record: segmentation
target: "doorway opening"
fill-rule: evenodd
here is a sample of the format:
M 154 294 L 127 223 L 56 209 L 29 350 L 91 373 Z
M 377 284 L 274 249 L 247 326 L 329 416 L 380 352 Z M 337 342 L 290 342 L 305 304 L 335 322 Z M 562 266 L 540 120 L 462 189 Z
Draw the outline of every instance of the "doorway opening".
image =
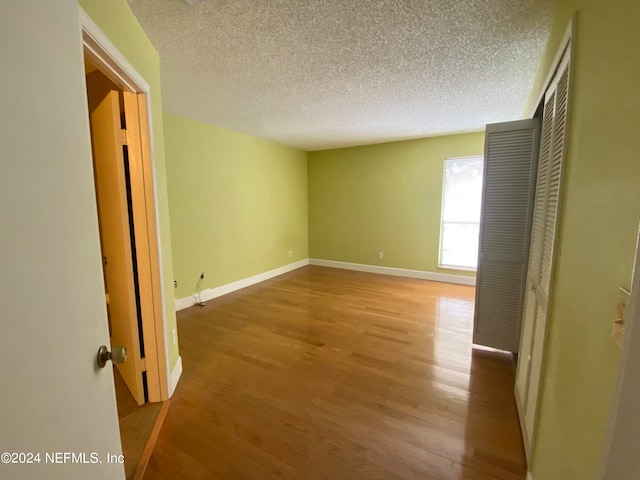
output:
M 168 400 L 168 385 L 164 352 L 164 332 L 160 289 L 159 260 L 156 229 L 146 99 L 144 94 L 129 91 L 109 78 L 85 52 L 85 72 L 97 206 L 108 322 L 112 350 L 115 346 L 124 346 L 127 350 L 127 361 L 113 366 L 114 380 L 126 477 L 133 478 L 161 409 L 161 401 Z

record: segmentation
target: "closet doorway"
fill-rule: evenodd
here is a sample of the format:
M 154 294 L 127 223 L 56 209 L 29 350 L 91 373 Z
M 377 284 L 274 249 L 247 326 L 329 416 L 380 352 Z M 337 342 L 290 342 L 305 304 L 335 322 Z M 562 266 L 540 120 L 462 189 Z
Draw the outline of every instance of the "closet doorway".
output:
M 143 323 L 143 314 L 149 316 L 155 311 L 149 276 L 151 259 L 148 244 L 155 236 L 149 235 L 144 207 L 144 180 L 141 174 L 141 158 L 137 151 L 141 142 L 138 98 L 135 93 L 126 92 L 85 57 L 85 68 L 89 119 L 91 134 L 95 186 L 106 304 L 111 350 L 122 345 L 127 349 L 127 359 L 122 363 L 107 367 L 113 370 L 121 440 L 127 479 L 134 478 L 135 471 L 162 405 L 158 396 L 160 376 L 149 371 L 148 365 L 157 365 L 157 361 L 146 361 L 149 357 L 147 336 L 154 338 L 155 324 L 151 329 Z
M 516 377 L 515 391 L 527 458 L 532 461 L 541 391 L 548 326 L 549 310 L 552 301 L 553 277 L 556 253 L 556 241 L 559 222 L 564 164 L 566 153 L 566 138 L 570 82 L 571 23 L 551 73 L 539 104 L 538 112 L 542 112 L 542 127 L 535 198 L 532 218 L 530 247 L 522 319 L 522 330 Z
M 85 14 L 82 19 L 87 97 L 87 112 L 91 135 L 95 184 L 105 287 L 105 303 L 108 315 L 111 350 L 119 345 L 127 348 L 127 360 L 113 368 L 121 441 L 127 479 L 140 477 L 139 466 L 145 465 L 146 446 L 157 421 L 167 409 L 162 406 L 169 396 L 169 380 L 167 366 L 158 233 L 157 228 L 153 162 L 151 150 L 151 130 L 149 125 L 148 86 Z

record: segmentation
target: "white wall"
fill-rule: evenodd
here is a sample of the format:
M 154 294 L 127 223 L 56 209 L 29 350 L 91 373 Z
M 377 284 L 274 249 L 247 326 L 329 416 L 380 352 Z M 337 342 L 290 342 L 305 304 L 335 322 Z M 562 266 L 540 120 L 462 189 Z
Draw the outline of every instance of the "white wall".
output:
M 2 0 L 0 7 L 0 191 L 0 444 L 0 452 L 50 452 L 54 451 L 120 453 L 120 445 L 111 369 L 96 370 L 94 357 L 100 344 L 108 342 L 97 222 L 77 2 L 73 0 Z M 111 479 L 124 478 L 122 465 L 46 465 L 43 458 L 39 465 L 0 465 L 0 478 L 23 479 Z

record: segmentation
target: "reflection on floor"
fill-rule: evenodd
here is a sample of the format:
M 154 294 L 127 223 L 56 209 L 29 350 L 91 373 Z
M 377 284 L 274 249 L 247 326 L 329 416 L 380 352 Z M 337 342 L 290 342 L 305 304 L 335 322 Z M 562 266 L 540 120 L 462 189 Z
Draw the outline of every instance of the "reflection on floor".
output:
M 148 403 L 140 407 L 137 404 L 116 368 L 114 367 L 114 374 L 119 421 L 123 453 L 125 460 L 125 467 L 126 479 L 131 480 L 133 477 L 145 446 L 162 405 L 161 403 Z
M 174 395 L 147 469 L 145 479 L 309 479 L 524 480 L 525 462 L 513 391 L 514 373 L 510 354 L 472 349 L 471 341 L 474 293 L 473 287 L 309 266 L 178 313 L 178 327 L 184 372 Z

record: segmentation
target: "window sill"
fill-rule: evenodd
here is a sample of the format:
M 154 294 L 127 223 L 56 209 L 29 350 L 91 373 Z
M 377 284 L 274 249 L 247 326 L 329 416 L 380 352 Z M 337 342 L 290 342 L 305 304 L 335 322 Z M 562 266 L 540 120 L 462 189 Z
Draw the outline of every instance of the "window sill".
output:
M 452 270 L 468 272 L 472 272 L 476 273 L 477 272 L 477 268 L 471 267 L 465 267 L 446 265 L 438 265 L 439 270 L 440 269 L 447 270 Z

